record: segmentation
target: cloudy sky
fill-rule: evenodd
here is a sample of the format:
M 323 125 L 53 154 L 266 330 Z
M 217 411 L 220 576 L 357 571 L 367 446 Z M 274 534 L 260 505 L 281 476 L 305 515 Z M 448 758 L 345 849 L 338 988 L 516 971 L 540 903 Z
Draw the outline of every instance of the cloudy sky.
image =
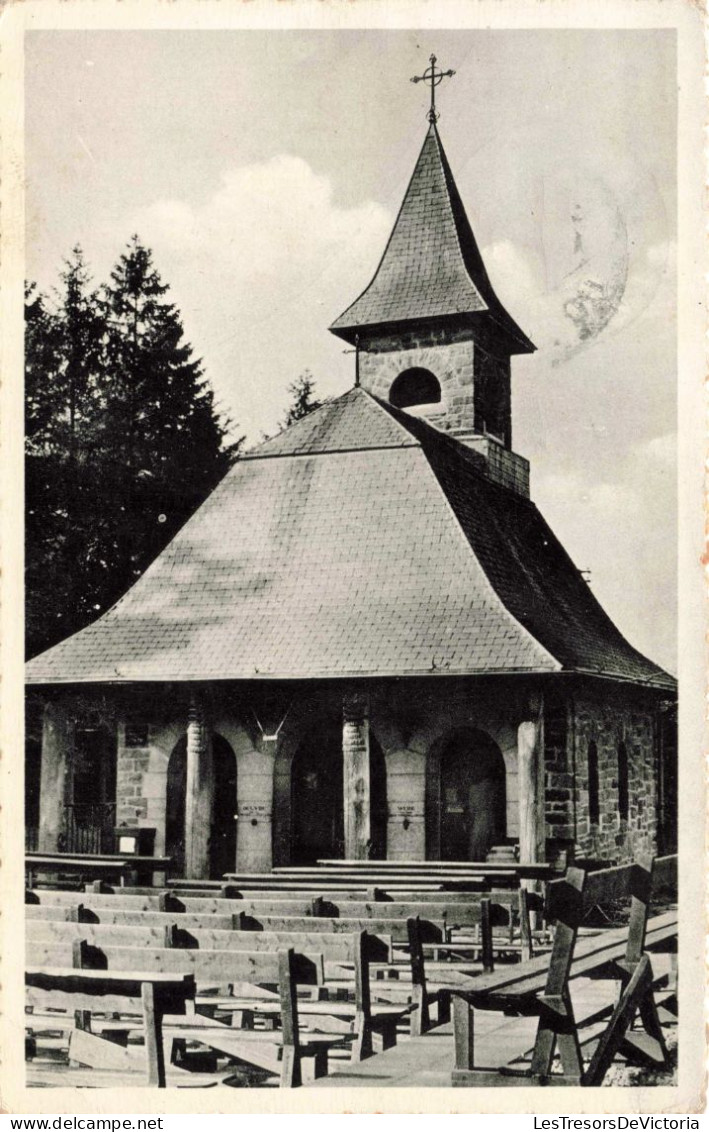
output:
M 337 395 L 353 384 L 353 358 L 326 328 L 365 286 L 376 268 L 426 131 L 426 92 L 408 79 L 423 70 L 431 51 L 458 73 L 439 90 L 440 134 L 497 293 L 539 350 L 513 362 L 514 447 L 532 462 L 532 495 L 579 567 L 591 570 L 593 590 L 633 644 L 675 672 L 676 494 L 675 156 L 676 81 L 674 33 L 663 31 L 356 31 L 47 31 L 28 34 L 26 51 L 27 275 L 49 290 L 71 246 L 80 242 L 100 283 L 134 231 L 149 245 L 222 406 L 252 442 L 275 428 L 287 402 L 286 386 L 308 367 L 322 395 Z

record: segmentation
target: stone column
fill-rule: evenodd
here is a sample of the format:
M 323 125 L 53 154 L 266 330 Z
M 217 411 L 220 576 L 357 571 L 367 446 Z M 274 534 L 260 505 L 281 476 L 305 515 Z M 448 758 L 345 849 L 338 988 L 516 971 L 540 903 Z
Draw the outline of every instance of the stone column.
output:
M 543 856 L 543 828 L 540 829 L 540 817 L 543 813 L 543 800 L 540 796 L 540 747 L 541 733 L 540 718 L 523 721 L 518 728 L 518 770 L 520 863 L 530 863 L 540 860 Z
M 209 844 L 212 821 L 214 787 L 211 736 L 206 723 L 204 709 L 199 696 L 194 694 L 190 703 L 187 731 L 185 822 L 185 874 L 187 878 L 203 879 L 209 877 Z
M 388 820 L 387 837 L 387 860 L 425 860 L 425 752 L 403 749 L 386 752 Z
M 48 702 L 44 709 L 42 738 L 40 793 L 40 812 L 38 838 L 39 852 L 52 853 L 60 850 L 60 838 L 64 825 L 65 791 L 70 762 L 73 730 L 64 705 L 54 702 Z
M 240 872 L 270 872 L 273 862 L 272 823 L 274 770 L 278 739 L 278 735 L 262 735 L 257 745 L 240 759 L 237 779 L 238 799 L 237 854 L 236 871 Z
M 366 694 L 346 694 L 343 701 L 343 787 L 345 854 L 346 859 L 366 860 L 369 856 L 370 832 L 369 700 Z

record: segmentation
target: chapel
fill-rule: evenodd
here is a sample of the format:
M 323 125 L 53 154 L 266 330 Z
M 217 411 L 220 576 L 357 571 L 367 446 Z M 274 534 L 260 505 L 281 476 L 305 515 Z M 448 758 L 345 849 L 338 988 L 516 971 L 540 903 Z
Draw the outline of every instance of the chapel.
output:
M 676 841 L 675 680 L 626 642 L 530 498 L 528 462 L 512 448 L 511 359 L 536 349 L 493 290 L 445 153 L 432 106 L 427 132 L 389 240 L 371 283 L 329 327 L 356 352 L 356 385 L 245 455 L 124 597 L 95 623 L 28 662 L 29 703 L 42 722 L 27 729 L 27 844 L 42 851 L 113 852 L 117 829 L 136 826 L 152 832 L 155 853 L 171 855 L 173 876 L 205 878 L 333 858 L 478 861 L 506 854 L 535 862 L 572 854 L 624 861 L 644 852 L 672 852 Z

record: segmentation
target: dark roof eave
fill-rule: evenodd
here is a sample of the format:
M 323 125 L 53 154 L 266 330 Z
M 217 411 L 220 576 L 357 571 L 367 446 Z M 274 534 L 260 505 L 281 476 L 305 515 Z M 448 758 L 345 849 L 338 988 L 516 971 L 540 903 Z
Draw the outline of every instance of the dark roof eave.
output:
M 358 336 L 361 340 L 364 331 L 369 336 L 375 336 L 380 334 L 405 332 L 413 326 L 419 327 L 424 326 L 432 328 L 458 323 L 468 324 L 471 330 L 475 329 L 476 322 L 486 319 L 493 323 L 497 334 L 506 339 L 511 355 L 535 353 L 537 348 L 518 326 L 513 323 L 514 329 L 499 322 L 492 310 L 452 312 L 446 315 L 426 316 L 388 320 L 376 323 L 364 322 L 341 323 L 342 316 L 328 327 L 329 331 L 351 345 L 356 345 Z M 506 316 L 506 320 L 512 322 L 510 316 Z
M 112 686 L 124 686 L 130 684 L 153 684 L 157 683 L 190 684 L 197 682 L 218 683 L 233 681 L 261 683 L 268 681 L 297 681 L 355 679 L 390 679 L 458 677 L 512 677 L 516 678 L 537 677 L 553 678 L 579 676 L 602 679 L 646 689 L 676 692 L 677 685 L 668 674 L 642 679 L 635 677 L 606 672 L 598 669 L 571 668 L 559 669 L 528 668 L 504 669 L 482 668 L 460 669 L 441 668 L 412 670 L 404 673 L 379 670 L 311 673 L 262 672 L 249 674 L 231 673 L 220 676 L 192 674 L 177 677 L 173 674 L 155 674 L 144 677 L 132 675 L 103 678 L 95 675 L 80 679 L 73 679 L 27 680 L 26 685 L 33 687 L 43 687 L 97 684 Z

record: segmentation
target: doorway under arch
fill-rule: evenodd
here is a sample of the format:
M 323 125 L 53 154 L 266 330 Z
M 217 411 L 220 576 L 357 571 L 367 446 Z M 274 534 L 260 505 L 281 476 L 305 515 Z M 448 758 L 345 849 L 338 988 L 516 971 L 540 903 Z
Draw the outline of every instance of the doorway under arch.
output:
M 344 828 L 342 724 L 334 721 L 312 729 L 301 742 L 291 762 L 291 837 L 290 858 L 291 864 L 311 864 L 320 859 L 336 859 L 345 857 Z M 385 859 L 386 852 L 387 816 L 386 764 L 383 752 L 374 735 L 370 730 L 370 859 Z
M 236 757 L 230 744 L 220 735 L 214 734 L 212 738 L 212 750 L 214 782 L 209 850 L 209 878 L 218 879 L 235 868 L 236 855 L 237 767 Z M 173 746 L 168 765 L 166 795 L 166 854 L 172 858 L 174 875 L 183 876 L 185 859 L 185 815 L 187 739 L 185 735 Z
M 462 728 L 447 736 L 431 750 L 427 762 L 427 855 L 430 859 L 483 861 L 492 846 L 506 837 L 506 788 L 504 759 L 498 746 L 485 732 L 471 728 Z

